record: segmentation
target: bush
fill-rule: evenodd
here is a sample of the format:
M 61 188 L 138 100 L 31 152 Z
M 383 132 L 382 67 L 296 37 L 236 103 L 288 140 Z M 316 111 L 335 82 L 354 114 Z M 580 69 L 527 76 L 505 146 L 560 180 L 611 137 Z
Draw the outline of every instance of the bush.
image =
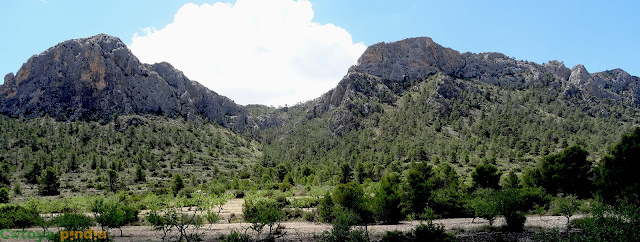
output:
M 516 232 L 520 232 L 523 230 L 526 220 L 526 216 L 521 212 L 510 212 L 512 213 L 504 214 L 507 226 L 506 227 L 508 231 Z
M 590 195 L 592 181 L 589 180 L 589 173 L 591 169 L 591 163 L 587 160 L 588 152 L 579 146 L 571 146 L 559 153 L 550 155 L 545 157 L 540 161 L 538 169 L 539 175 L 534 184 L 541 186 L 553 195 L 560 193 L 566 193 L 577 194 L 582 197 Z
M 320 237 L 320 241 L 332 242 L 353 241 L 369 241 L 365 234 L 363 230 L 352 230 L 352 226 L 356 224 L 359 220 L 358 215 L 351 211 L 344 208 L 338 208 L 334 211 L 333 215 L 335 218 L 331 231 L 325 231 Z
M 479 165 L 472 171 L 471 176 L 473 180 L 475 186 L 479 188 L 487 188 L 498 189 L 500 188 L 499 181 L 502 174 L 494 165 L 486 163 Z
M 617 208 L 608 206 L 597 206 L 593 211 L 592 216 L 584 218 L 581 222 L 575 225 L 583 231 L 577 235 L 576 241 L 637 241 L 640 236 L 640 212 L 640 206 L 631 202 L 625 200 L 621 200 L 620 204 Z
M 39 220 L 40 216 L 36 210 L 30 209 L 17 205 L 4 205 L 0 207 L 0 229 L 11 228 L 25 228 L 30 227 L 36 225 L 35 222 Z
M 316 211 L 318 212 L 318 214 L 320 221 L 325 222 L 332 222 L 333 220 L 333 212 L 334 204 L 331 196 L 329 192 L 327 192 L 322 199 L 319 204 Z
M 303 217 L 304 220 L 310 222 L 314 222 L 316 219 L 316 214 L 312 212 L 304 212 Z
M 372 213 L 368 206 L 368 201 L 366 201 L 363 190 L 360 185 L 354 182 L 350 182 L 346 184 L 340 184 L 335 187 L 332 194 L 333 202 L 336 206 L 339 206 L 348 210 L 354 213 L 358 219 L 358 223 L 364 223 L 369 222 L 373 220 Z
M 0 204 L 9 203 L 10 199 L 9 192 L 7 188 L 3 186 L 4 187 L 0 187 Z
M 96 215 L 94 217 L 97 223 L 99 223 L 102 227 L 113 228 L 119 228 L 122 237 L 122 232 L 121 227 L 125 225 L 129 224 L 138 220 L 137 216 L 139 211 L 133 207 L 122 204 L 123 203 L 108 201 L 106 202 L 102 199 L 97 199 L 92 203 L 91 208 L 92 212 Z
M 491 227 L 496 218 L 500 213 L 498 205 L 499 202 L 493 194 L 494 191 L 490 189 L 478 189 L 474 194 L 474 199 L 470 201 L 469 206 L 474 212 L 474 217 L 477 217 L 485 219 L 489 221 Z
M 637 173 L 640 168 L 640 164 L 637 160 L 640 155 L 640 127 L 636 127 L 631 133 L 623 135 L 618 143 L 610 150 L 609 154 L 602 158 L 598 169 L 600 177 L 597 183 L 600 187 L 604 201 L 608 204 L 616 204 L 618 196 L 627 196 L 640 197 L 640 177 Z
M 251 228 L 258 233 L 262 233 L 261 232 L 265 226 L 269 226 L 269 234 L 267 235 L 272 235 L 276 231 L 280 221 L 283 217 L 283 213 L 281 204 L 276 201 L 271 199 L 249 200 L 245 199 L 243 211 L 246 222 L 252 223 Z M 273 226 L 277 223 L 278 225 L 274 231 Z
M 251 238 L 245 233 L 246 234 L 241 234 L 238 232 L 234 230 L 227 235 L 224 235 L 219 238 L 220 241 L 225 242 L 247 242 L 251 241 Z
M 433 172 L 431 166 L 423 162 L 415 165 L 413 167 L 406 175 L 406 186 L 403 188 L 406 192 L 406 199 L 410 210 L 415 214 L 422 213 L 427 205 L 429 199 L 434 186 L 433 182 L 429 180 L 433 176 Z
M 400 189 L 400 181 L 399 177 L 397 173 L 389 173 L 384 176 L 380 182 L 379 188 L 375 194 L 375 200 L 376 217 L 378 221 L 381 221 L 387 224 L 393 224 L 398 222 L 404 217 L 400 207 L 401 200 Z
M 56 219 L 56 224 L 61 227 L 62 227 L 67 231 L 84 231 L 95 224 L 92 218 L 83 214 L 71 213 L 65 213 Z
M 466 217 L 471 216 L 465 208 L 465 204 L 467 204 L 468 199 L 467 194 L 454 188 L 450 187 L 436 190 L 432 192 L 431 198 L 431 202 L 430 206 L 434 212 L 442 217 L 447 218 Z
M 279 184 L 279 188 L 278 189 L 283 192 L 285 192 L 291 190 L 293 187 L 291 183 L 287 182 L 283 182 Z
M 429 223 L 425 224 L 421 224 L 414 229 L 406 233 L 398 231 L 388 231 L 386 235 L 382 239 L 382 241 L 386 242 L 407 241 L 405 242 L 416 241 L 434 241 L 432 242 L 456 241 L 454 235 L 445 232 L 444 226 L 434 224 L 430 221 Z
M 290 204 L 292 208 L 311 208 L 315 207 L 319 205 L 321 199 L 313 197 L 302 197 L 304 198 L 300 198 L 292 199 L 290 203 Z
M 578 211 L 581 204 L 577 197 L 573 195 L 568 195 L 564 197 L 560 196 L 554 199 L 552 205 L 554 214 L 559 214 L 567 218 L 567 229 L 570 225 L 570 217 L 574 215 Z

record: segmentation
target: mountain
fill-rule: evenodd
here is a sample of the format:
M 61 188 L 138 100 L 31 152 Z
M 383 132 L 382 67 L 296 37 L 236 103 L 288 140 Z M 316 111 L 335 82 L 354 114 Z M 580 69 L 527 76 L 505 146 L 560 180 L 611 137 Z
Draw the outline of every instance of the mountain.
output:
M 75 39 L 62 42 L 38 55 L 31 57 L 16 74 L 10 73 L 5 76 L 4 83 L 0 88 L 0 114 L 16 117 L 39 117 L 47 115 L 60 120 L 111 120 L 114 114 L 154 114 L 191 119 L 208 119 L 225 127 L 242 131 L 248 123 L 248 113 L 245 108 L 195 82 L 188 79 L 184 74 L 167 63 L 142 64 L 119 38 L 103 34 L 87 38 Z
M 500 53 L 462 53 L 435 43 L 432 39 L 424 37 L 407 39 L 396 42 L 374 44 L 367 49 L 336 87 L 315 100 L 282 110 L 273 110 L 274 119 L 287 117 L 283 124 L 262 131 L 265 144 L 265 163 L 281 161 L 335 167 L 336 163 L 347 162 L 353 167 L 363 164 L 379 172 L 417 160 L 446 161 L 455 165 L 457 170 L 466 173 L 470 166 L 482 160 L 497 162 L 503 167 L 522 169 L 545 155 L 573 144 L 582 145 L 592 152 L 590 158 L 597 160 L 620 135 L 638 123 L 640 102 L 640 79 L 619 69 L 590 74 L 581 64 L 569 69 L 557 60 L 542 64 L 517 60 Z

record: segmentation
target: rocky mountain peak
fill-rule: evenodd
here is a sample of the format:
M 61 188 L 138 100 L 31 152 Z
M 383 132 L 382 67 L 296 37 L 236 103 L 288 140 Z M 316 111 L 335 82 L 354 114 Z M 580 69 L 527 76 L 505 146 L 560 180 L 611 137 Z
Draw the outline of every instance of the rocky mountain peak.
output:
M 581 83 L 587 82 L 591 77 L 591 75 L 582 64 L 578 64 L 572 68 L 571 74 L 569 78 L 569 84 L 577 85 L 581 85 Z
M 414 79 L 426 77 L 438 71 L 450 73 L 462 67 L 464 63 L 459 52 L 442 46 L 434 42 L 431 38 L 425 37 L 412 38 L 390 43 L 381 42 L 368 47 L 359 59 L 353 71 L 366 73 L 386 79 L 393 80 Z
M 167 63 L 160 63 L 152 65 L 142 64 L 119 38 L 104 34 L 100 34 L 91 37 L 64 41 L 29 59 L 15 75 L 11 74 L 6 75 L 4 85 L 0 86 L 0 113 L 6 115 L 31 117 L 47 115 L 58 119 L 109 120 L 114 113 L 125 114 L 141 113 L 164 114 L 173 117 L 183 117 L 191 119 L 206 118 L 226 127 L 242 130 L 247 123 L 247 112 L 243 107 L 191 80 Z

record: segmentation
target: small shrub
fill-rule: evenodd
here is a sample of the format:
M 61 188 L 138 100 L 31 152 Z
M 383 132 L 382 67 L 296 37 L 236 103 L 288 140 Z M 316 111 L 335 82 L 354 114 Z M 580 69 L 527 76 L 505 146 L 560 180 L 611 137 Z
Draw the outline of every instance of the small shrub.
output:
M 334 215 L 335 219 L 331 231 L 326 231 L 321 235 L 319 240 L 328 242 L 355 241 L 369 241 L 365 234 L 363 230 L 353 230 L 352 227 L 359 220 L 358 215 L 351 211 L 341 208 L 334 211 Z
M 282 184 L 281 182 L 278 189 L 283 192 L 285 192 L 291 190 L 293 187 L 291 183 L 287 182 L 283 182 Z
M 388 242 L 394 242 L 399 241 L 406 242 L 417 241 L 415 242 L 424 241 L 435 241 L 433 242 L 455 241 L 455 237 L 451 234 L 445 232 L 444 226 L 435 224 L 430 221 L 426 224 L 421 224 L 414 229 L 405 233 L 398 231 L 388 231 L 381 241 Z
M 505 215 L 506 223 L 506 227 L 508 231 L 516 232 L 520 232 L 523 230 L 525 222 L 526 222 L 526 216 L 521 212 L 513 212 L 515 213 L 510 213 Z
M 329 222 L 333 221 L 333 210 L 334 204 L 331 196 L 329 192 L 327 192 L 321 200 L 316 210 L 319 216 L 320 221 L 325 222 Z
M 56 219 L 56 224 L 61 227 L 62 227 L 67 231 L 84 231 L 95 224 L 92 218 L 83 214 L 73 213 L 65 213 Z
M 16 205 L 3 205 L 0 209 L 0 229 L 11 228 L 26 228 L 37 224 L 34 223 L 41 217 L 35 209 L 29 209 L 22 206 Z
M 225 242 L 247 242 L 251 241 L 251 238 L 246 234 L 242 234 L 234 230 L 227 235 L 224 235 L 219 238 L 220 241 Z
M 413 231 L 415 237 L 415 241 L 455 241 L 455 237 L 451 234 L 445 232 L 444 226 L 437 224 L 433 224 L 431 221 L 426 224 L 422 224 L 416 227 Z
M 9 192 L 7 188 L 3 186 L 4 187 L 0 187 L 0 204 L 7 203 L 9 203 L 10 199 Z

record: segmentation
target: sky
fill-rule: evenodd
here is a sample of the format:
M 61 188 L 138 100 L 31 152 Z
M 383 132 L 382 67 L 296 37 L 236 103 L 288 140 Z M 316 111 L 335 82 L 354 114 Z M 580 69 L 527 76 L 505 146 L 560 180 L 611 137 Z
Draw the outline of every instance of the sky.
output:
M 402 0 L 389 1 L 367 0 L 240 0 L 223 1 L 203 0 L 121 0 L 99 1 L 73 0 L 0 0 L 0 33 L 0 74 L 15 73 L 27 59 L 64 40 L 87 37 L 101 33 L 109 34 L 120 38 L 143 63 L 166 61 L 183 71 L 186 76 L 241 104 L 290 105 L 315 98 L 334 87 L 368 46 L 380 42 L 390 42 L 412 37 L 428 36 L 441 45 L 463 52 L 501 52 L 517 59 L 542 63 L 554 60 L 563 61 L 568 68 L 581 63 L 592 73 L 620 67 L 635 76 L 640 75 L 639 57 L 640 53 L 640 19 L 636 15 L 640 7 L 640 1 L 499 1 L 495 0 L 479 1 L 470 0 L 434 1 Z

